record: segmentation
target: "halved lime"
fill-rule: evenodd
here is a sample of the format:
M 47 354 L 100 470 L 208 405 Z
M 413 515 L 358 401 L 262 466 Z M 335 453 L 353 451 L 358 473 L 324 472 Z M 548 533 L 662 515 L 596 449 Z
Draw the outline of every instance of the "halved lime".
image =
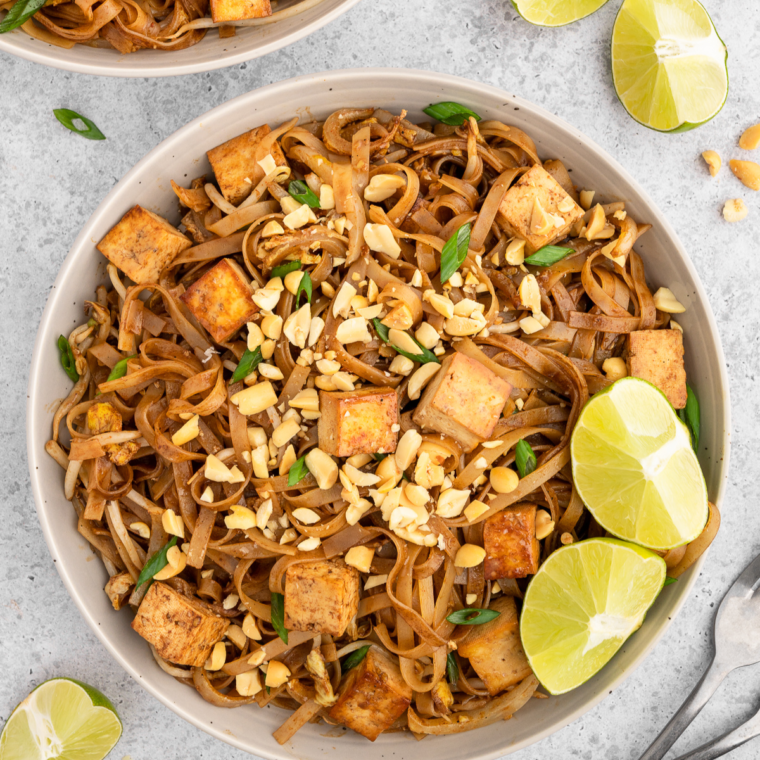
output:
M 581 412 L 571 438 L 571 454 L 574 482 L 581 498 L 599 524 L 615 536 L 656 550 L 668 550 L 689 542 L 698 536 L 706 524 L 709 511 L 705 480 L 691 445 L 689 433 L 662 392 L 642 379 L 627 376 L 591 398 Z
M 104 695 L 92 687 L 69 678 L 56 678 L 43 683 L 15 708 L 7 722 L 0 737 L 0 760 L 102 760 L 116 744 L 122 734 L 122 725 L 114 707 Z
M 618 13 L 613 30 L 611 55 L 614 86 L 620 100 L 630 115 L 645 126 L 661 131 L 681 132 L 694 128 L 713 118 L 722 108 L 728 93 L 727 50 L 706 10 L 697 0 L 625 0 Z
M 553 694 L 562 694 L 581 685 L 599 671 L 616 653 L 628 637 L 640 627 L 648 610 L 663 587 L 666 575 L 666 565 L 663 559 L 647 549 L 615 539 L 604 538 L 581 541 L 561 548 L 550 555 L 533 578 L 525 595 L 520 623 L 521 640 L 532 669 L 545 688 Z
M 513 5 L 519 14 L 527 21 L 535 25 L 550 27 L 556 27 L 565 25 L 583 18 L 593 13 L 605 4 L 609 0 L 512 0 Z

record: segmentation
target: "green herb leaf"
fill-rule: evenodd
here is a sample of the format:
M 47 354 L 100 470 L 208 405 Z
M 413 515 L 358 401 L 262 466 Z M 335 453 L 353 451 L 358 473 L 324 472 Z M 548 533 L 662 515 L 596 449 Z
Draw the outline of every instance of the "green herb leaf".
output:
M 288 471 L 288 486 L 293 486 L 298 484 L 310 472 L 306 464 L 304 455 L 298 459 L 291 466 Z
M 127 374 L 127 363 L 129 359 L 137 358 L 137 355 L 132 355 L 121 360 L 116 363 L 113 368 L 106 381 L 107 382 L 121 378 Z
M 495 610 L 476 608 L 465 608 L 451 613 L 446 619 L 450 622 L 459 625 L 480 625 L 491 621 L 498 617 L 501 613 Z
M 549 245 L 543 247 L 523 260 L 525 264 L 543 267 L 548 267 L 561 260 L 570 254 L 575 252 L 573 248 Z
M 473 117 L 476 121 L 480 121 L 481 117 L 468 108 L 455 102 L 441 102 L 436 104 L 432 104 L 423 110 L 425 114 L 438 121 L 448 125 L 458 126 L 464 123 L 469 117 Z
M 67 339 L 62 334 L 58 339 L 57 343 L 60 354 L 60 359 L 62 367 L 71 380 L 75 382 L 79 381 L 79 375 L 76 369 L 76 364 L 71 347 Z
M 320 208 L 320 202 L 318 196 L 310 189 L 306 183 L 300 180 L 294 180 L 289 183 L 288 190 L 289 194 L 296 200 L 303 204 L 307 204 L 310 208 Z
M 269 686 L 265 686 L 265 687 L 267 694 L 270 694 L 271 692 L 271 687 Z
M 92 121 L 72 110 L 68 109 L 54 109 L 53 113 L 59 122 L 69 130 L 79 135 L 91 140 L 106 140 L 105 136 Z M 86 129 L 80 129 L 74 123 L 75 120 L 79 120 L 85 124 Z
M 381 323 L 380 318 L 373 318 L 373 325 L 378 336 L 384 343 L 388 343 L 397 353 L 411 360 L 422 364 L 431 362 L 440 363 L 440 361 L 434 353 L 420 344 L 414 337 L 410 335 L 413 341 L 421 348 L 421 354 L 412 354 L 401 349 L 390 342 L 389 335 L 389 328 Z
M 694 451 L 697 452 L 699 443 L 701 415 L 699 402 L 695 393 L 691 387 L 687 383 L 687 400 L 685 408 L 678 411 L 679 416 L 689 430 Z
M 312 298 L 312 282 L 308 272 L 304 272 L 295 295 L 295 305 L 298 307 L 300 297 L 302 293 L 306 294 L 307 301 L 311 304 Z
M 274 591 L 271 595 L 271 619 L 272 625 L 279 636 L 287 645 L 288 642 L 288 631 L 284 625 L 284 596 Z
M 46 0 L 19 0 L 11 9 L 0 24 L 0 33 L 4 33 L 15 29 L 23 24 L 45 5 Z
M 677 582 L 679 580 L 676 578 L 668 576 L 665 580 L 663 586 L 663 588 Z
M 341 661 L 341 672 L 344 674 L 359 664 L 365 657 L 371 646 L 367 645 L 352 652 Z
M 523 478 L 531 473 L 536 469 L 537 461 L 534 451 L 528 442 L 523 439 L 516 444 L 515 461 L 520 477 Z
M 168 563 L 167 555 L 170 548 L 176 545 L 178 537 L 174 536 L 166 545 L 150 557 L 142 569 L 138 578 L 136 589 L 137 590 L 147 581 L 151 580 L 153 576 L 165 567 Z
M 262 361 L 262 357 L 260 347 L 258 347 L 252 352 L 246 348 L 231 378 L 231 383 L 239 382 L 249 375 L 258 365 Z
M 441 284 L 447 283 L 451 276 L 457 271 L 464 261 L 467 255 L 469 245 L 471 229 L 471 224 L 467 223 L 459 227 L 444 245 L 441 254 L 440 279 Z
M 456 685 L 459 679 L 459 667 L 455 656 L 453 652 L 449 652 L 447 656 L 447 663 L 446 667 L 448 679 L 451 685 Z
M 270 278 L 283 277 L 289 273 L 301 269 L 301 261 L 288 261 L 273 268 L 270 274 Z

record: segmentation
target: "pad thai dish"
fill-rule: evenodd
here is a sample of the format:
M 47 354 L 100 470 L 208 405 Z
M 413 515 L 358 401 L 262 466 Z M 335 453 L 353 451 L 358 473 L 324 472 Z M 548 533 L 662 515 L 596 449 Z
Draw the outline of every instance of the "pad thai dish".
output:
M 383 732 L 407 731 L 418 737 L 465 732 L 509 717 L 542 691 L 522 644 L 519 623 L 526 587 L 547 559 L 582 541 L 607 535 L 579 496 L 571 466 L 570 437 L 586 401 L 626 375 L 656 384 L 676 409 L 688 404 L 682 338 L 671 292 L 651 294 L 634 242 L 650 228 L 629 216 L 623 202 L 595 204 L 591 190 L 578 191 L 560 160 L 540 160 L 532 139 L 522 131 L 449 102 L 426 109 L 436 118 L 416 123 L 382 109 L 345 107 L 319 122 L 259 126 L 208 151 L 208 174 L 172 183 L 181 216 L 180 226 L 136 205 L 98 243 L 110 276 L 87 301 L 82 324 L 59 340 L 62 362 L 75 386 L 56 412 L 47 451 L 65 470 L 64 493 L 77 512 L 79 529 L 109 572 L 105 590 L 115 609 L 129 607 L 133 630 L 149 643 L 158 666 L 220 708 L 272 704 L 291 712 L 274 735 L 283 744 L 309 721 L 345 726 L 373 741 Z M 694 561 L 714 533 L 714 519 L 694 542 L 660 553 L 674 578 Z
M 285 7 L 277 8 L 278 0 L 145 0 L 54 0 L 44 3 L 33 0 L 0 0 L 0 11 L 8 10 L 9 29 L 19 27 L 32 37 L 55 46 L 70 49 L 76 44 L 112 49 L 122 54 L 132 53 L 142 49 L 152 49 L 172 51 L 181 50 L 199 43 L 210 29 L 216 29 L 221 38 L 235 37 L 237 28 L 270 24 L 299 14 L 319 4 L 322 0 L 297 0 L 293 3 L 280 3 Z M 27 8 L 35 2 L 38 9 L 32 16 Z M 24 22 L 16 23 L 15 14 L 20 14 L 18 20 Z

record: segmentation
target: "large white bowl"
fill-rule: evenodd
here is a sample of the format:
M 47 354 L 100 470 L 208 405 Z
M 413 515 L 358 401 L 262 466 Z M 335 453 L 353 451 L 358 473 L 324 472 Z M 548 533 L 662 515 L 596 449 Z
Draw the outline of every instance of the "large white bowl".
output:
M 644 624 L 601 673 L 577 690 L 550 700 L 533 700 L 512 719 L 469 734 L 429 739 L 421 744 L 402 734 L 383 735 L 372 745 L 356 734 L 309 724 L 297 734 L 291 746 L 279 747 L 270 734 L 288 715 L 275 707 L 263 711 L 254 706 L 233 710 L 215 708 L 159 670 L 144 641 L 129 628 L 130 612 L 115 614 L 103 590 L 106 574 L 98 562 L 86 562 L 89 551 L 81 549 L 73 508 L 63 499 L 63 472 L 44 452 L 43 447 L 50 434 L 51 404 L 67 394 L 71 384 L 58 366 L 55 339 L 83 317 L 83 304 L 104 276 L 104 261 L 93 245 L 136 202 L 178 222 L 177 201 L 169 186 L 169 179 L 197 176 L 207 170 L 204 151 L 264 121 L 274 126 L 296 114 L 323 118 L 340 106 L 384 106 L 394 110 L 408 109 L 412 119 L 421 118 L 421 108 L 443 99 L 464 103 L 484 117 L 497 118 L 526 130 L 536 142 L 540 156 L 561 158 L 572 171 L 575 183 L 596 189 L 602 197 L 624 199 L 634 218 L 654 224 L 637 247 L 646 262 L 651 286 L 668 285 L 688 308 L 678 319 L 684 328 L 688 378 L 702 402 L 701 460 L 711 500 L 720 501 L 727 473 L 729 405 L 725 364 L 714 319 L 697 274 L 668 222 L 624 169 L 579 132 L 545 110 L 496 89 L 459 78 L 419 71 L 366 69 L 305 76 L 271 85 L 234 99 L 185 126 L 144 157 L 109 194 L 80 233 L 62 267 L 44 313 L 36 341 L 28 393 L 28 451 L 31 477 L 39 518 L 58 571 L 86 621 L 122 667 L 168 707 L 204 731 L 251 753 L 277 760 L 339 758 L 415 757 L 453 760 L 496 757 L 530 745 L 581 716 L 619 685 L 651 650 L 689 594 L 701 563 L 663 592 Z
M 210 29 L 200 44 L 179 51 L 141 50 L 124 56 L 115 50 L 76 45 L 70 49 L 63 49 L 33 38 L 20 28 L 0 36 L 0 50 L 34 62 L 61 69 L 86 74 L 119 77 L 163 77 L 206 72 L 246 62 L 283 48 L 309 35 L 334 20 L 354 6 L 360 0 L 323 0 L 315 6 L 294 16 L 265 25 L 238 29 L 235 37 L 220 39 L 215 29 Z M 280 0 L 277 10 L 297 5 L 301 0 Z

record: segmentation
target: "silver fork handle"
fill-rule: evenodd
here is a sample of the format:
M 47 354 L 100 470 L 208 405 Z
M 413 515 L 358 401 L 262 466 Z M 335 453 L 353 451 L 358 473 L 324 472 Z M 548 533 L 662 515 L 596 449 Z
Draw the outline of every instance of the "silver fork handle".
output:
M 674 716 L 642 756 L 640 760 L 661 760 L 709 700 L 722 682 L 730 670 L 718 664 L 714 657 L 707 670 L 688 697 Z
M 716 740 L 707 743 L 678 758 L 677 760 L 713 760 L 724 755 L 753 738 L 760 736 L 760 711 L 750 719 L 732 731 L 725 734 Z

